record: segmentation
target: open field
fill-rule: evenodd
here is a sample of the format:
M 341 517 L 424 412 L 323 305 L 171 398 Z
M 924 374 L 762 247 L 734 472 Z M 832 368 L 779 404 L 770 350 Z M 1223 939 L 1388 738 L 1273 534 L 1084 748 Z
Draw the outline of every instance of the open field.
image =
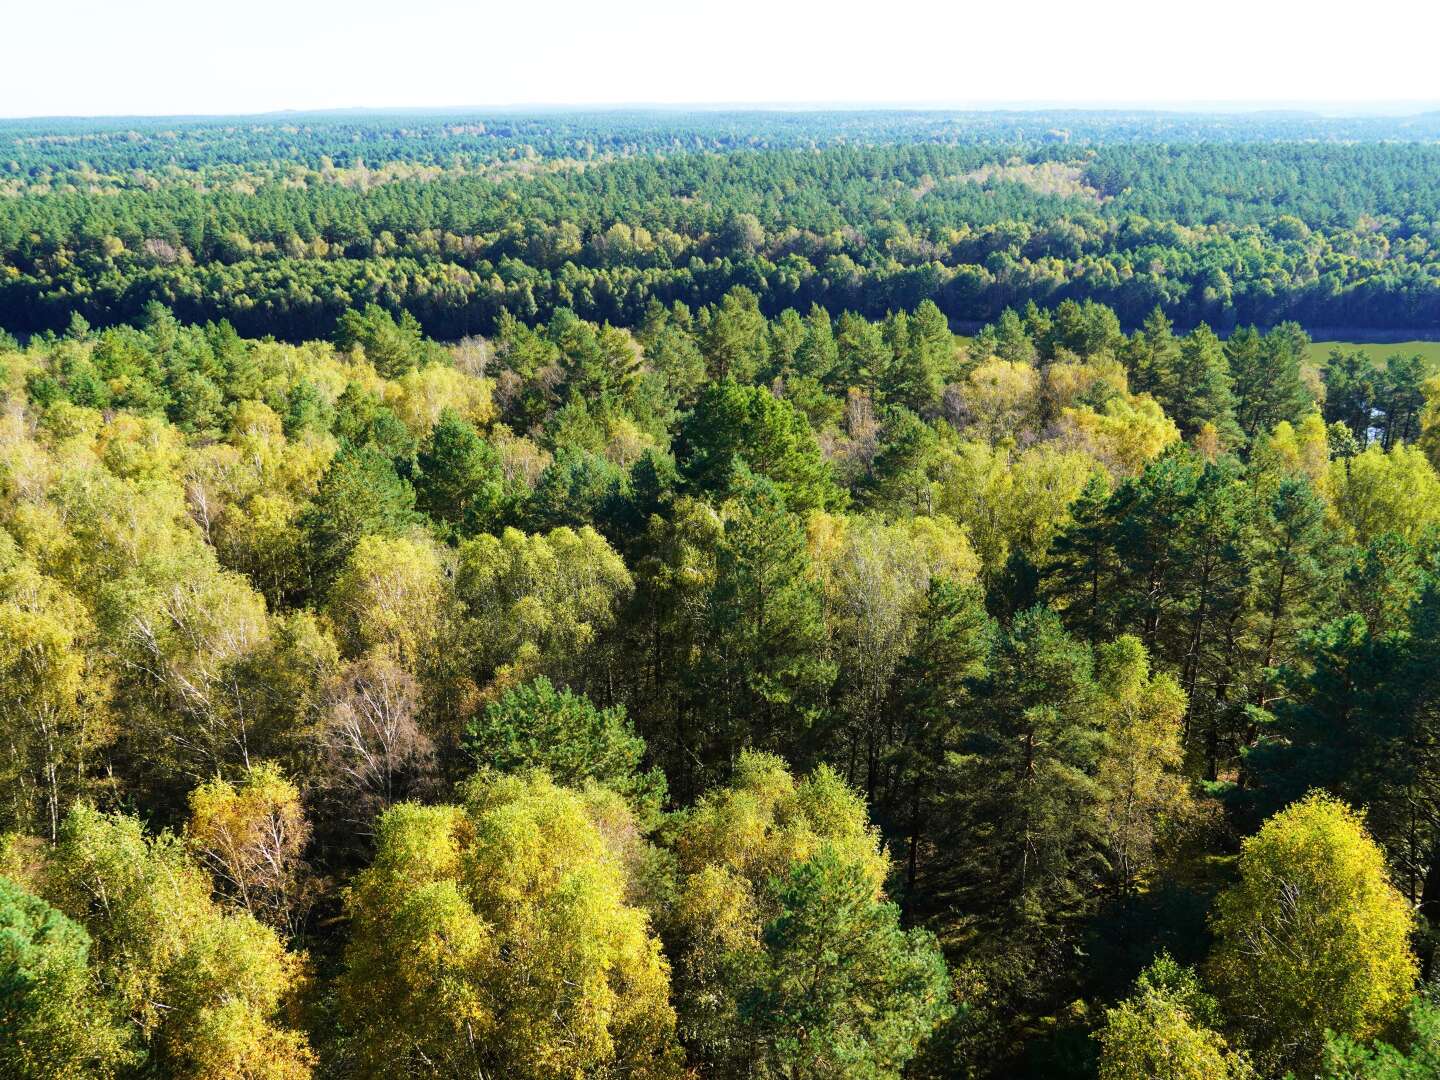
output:
M 1309 358 L 1317 364 L 1324 364 L 1332 350 L 1363 349 L 1376 363 L 1383 363 L 1386 358 L 1397 354 L 1404 355 L 1420 354 L 1428 372 L 1440 372 L 1440 341 L 1421 341 L 1417 340 L 1385 343 L 1336 341 L 1313 341 L 1308 350 Z
M 1415 340 L 1395 342 L 1356 342 L 1337 340 L 1318 340 L 1312 342 L 1307 350 L 1307 357 L 1317 365 L 1323 365 L 1333 350 L 1363 349 L 1376 362 L 1382 364 L 1387 357 L 1398 354 L 1404 355 L 1419 354 L 1422 358 L 1427 371 L 1431 373 L 1440 373 L 1440 341 Z M 973 339 L 970 335 L 955 334 L 955 339 L 960 346 L 968 347 Z

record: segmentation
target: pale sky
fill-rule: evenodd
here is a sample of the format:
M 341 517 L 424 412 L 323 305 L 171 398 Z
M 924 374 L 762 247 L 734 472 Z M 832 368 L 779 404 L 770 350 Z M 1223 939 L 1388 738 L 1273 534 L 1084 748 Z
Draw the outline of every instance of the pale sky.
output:
M 984 104 L 989 103 L 1421 103 L 1440 108 L 1440 0 L 1191 0 L 947 0 L 727 0 L 508 0 L 502 3 L 443 0 L 0 0 L 0 116 L 230 113 L 368 106 L 452 107 L 525 104 L 758 103 Z

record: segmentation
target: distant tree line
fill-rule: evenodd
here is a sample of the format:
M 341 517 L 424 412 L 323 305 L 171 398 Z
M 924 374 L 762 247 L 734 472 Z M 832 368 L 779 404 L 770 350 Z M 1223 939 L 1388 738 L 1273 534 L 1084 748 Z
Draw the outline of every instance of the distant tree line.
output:
M 952 321 L 979 323 L 1031 301 L 1049 307 L 1068 299 L 1104 302 L 1132 329 L 1157 305 L 1182 326 L 1300 323 L 1311 325 L 1432 329 L 1440 325 L 1440 185 L 1434 183 L 1440 151 L 1430 145 L 1270 146 L 1262 157 L 1237 144 L 1000 147 L 976 143 L 694 153 L 683 149 L 588 162 L 542 157 L 489 167 L 418 168 L 394 163 L 281 167 L 257 161 L 194 184 L 182 170 L 131 188 L 96 176 L 32 190 L 22 178 L 9 182 L 15 198 L 0 199 L 0 325 L 17 334 L 63 329 L 75 311 L 97 326 L 132 321 L 154 300 L 188 321 L 228 320 L 243 333 L 298 341 L 326 335 L 343 312 L 368 303 L 413 314 L 432 338 L 494 332 L 503 315 L 541 322 L 563 307 L 591 320 L 636 327 L 650 301 L 713 304 L 737 285 L 754 290 L 766 315 L 818 303 L 834 316 L 849 309 L 874 318 L 930 300 Z

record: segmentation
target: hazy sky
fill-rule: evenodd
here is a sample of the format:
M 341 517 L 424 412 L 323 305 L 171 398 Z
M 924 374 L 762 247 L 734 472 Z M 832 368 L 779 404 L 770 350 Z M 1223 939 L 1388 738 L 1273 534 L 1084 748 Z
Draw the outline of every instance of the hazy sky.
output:
M 985 0 L 981 2 L 727 0 L 509 0 L 499 3 L 440 0 L 231 0 L 6 0 L 0 7 L 5 43 L 0 58 L 0 115 L 210 113 L 363 106 L 453 106 L 539 103 L 858 102 L 888 103 L 1085 102 L 1440 102 L 1436 44 L 1440 37 L 1440 0 L 1308 0 L 1208 0 L 1196 4 L 1162 0 Z

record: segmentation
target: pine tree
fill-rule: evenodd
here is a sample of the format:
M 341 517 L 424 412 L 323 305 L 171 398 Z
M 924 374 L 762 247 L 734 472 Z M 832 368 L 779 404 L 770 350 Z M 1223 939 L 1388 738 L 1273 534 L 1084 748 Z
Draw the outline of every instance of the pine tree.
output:
M 1301 366 L 1309 339 L 1296 324 L 1286 322 L 1262 336 L 1253 330 L 1238 331 L 1225 343 L 1234 385 L 1236 419 L 1246 440 L 1253 441 L 1260 432 L 1269 430 L 1282 420 L 1296 424 L 1314 405 L 1313 399 L 1303 380 Z
M 795 371 L 799 374 L 825 382 L 830 378 L 838 362 L 838 348 L 836 344 L 831 320 L 827 311 L 818 305 L 813 305 L 805 320 L 806 328 L 805 336 L 797 349 L 794 360 Z
M 1170 609 L 1155 636 L 1157 653 L 1178 669 L 1180 682 L 1189 702 L 1185 727 L 1187 737 L 1200 739 L 1207 780 L 1216 779 L 1227 736 L 1232 736 L 1249 696 L 1243 680 L 1250 675 L 1242 642 L 1252 601 L 1251 579 L 1261 510 L 1233 458 L 1203 464 L 1178 524 L 1177 540 L 1178 556 L 1160 584 L 1161 604 Z
M 1157 305 L 1148 315 L 1141 329 L 1131 339 L 1126 350 L 1127 367 L 1132 387 L 1137 392 L 1148 392 L 1160 397 L 1175 385 L 1175 377 L 1179 359 L 1179 350 L 1171 322 Z
M 0 876 L 0 1037 L 0 1073 L 11 1080 L 66 1080 L 70 1077 L 108 1080 L 143 1057 L 133 1048 L 133 1032 L 123 1025 L 117 1003 L 100 993 L 88 965 L 92 941 L 83 927 L 6 878 Z
M 1070 521 L 1053 540 L 1049 552 L 1044 594 L 1063 615 L 1068 629 L 1095 645 L 1110 631 L 1109 607 L 1118 569 L 1114 547 L 1114 524 L 1110 513 L 1111 485 L 1107 474 L 1097 469 L 1090 474 L 1080 494 L 1070 508 Z
M 718 306 L 703 310 L 699 337 L 711 379 L 716 380 L 732 379 L 741 383 L 752 382 L 769 362 L 768 327 L 755 294 L 747 288 L 737 287 L 727 292 Z
M 858 387 L 874 392 L 896 360 L 892 347 L 886 340 L 881 328 L 856 313 L 846 312 L 839 317 L 836 334 L 838 359 L 835 374 L 845 387 Z
M 1379 375 L 1368 353 L 1362 349 L 1343 350 L 1336 349 L 1331 351 L 1324 368 L 1323 377 L 1326 391 L 1323 414 L 1326 421 L 1343 423 L 1352 433 L 1361 449 L 1368 443 L 1373 425 Z
M 772 481 L 790 510 L 798 513 L 835 506 L 843 501 L 843 493 L 836 487 L 806 418 L 788 402 L 776 398 L 764 388 L 727 381 L 708 386 L 694 409 L 682 422 L 674 447 L 679 471 L 692 490 L 723 498 L 736 488 L 742 468 Z
M 1257 680 L 1254 703 L 1264 708 L 1272 694 L 1273 680 L 1268 672 L 1294 660 L 1299 631 L 1314 622 L 1317 614 L 1332 602 L 1337 567 L 1333 553 L 1339 542 L 1325 521 L 1325 505 L 1304 476 L 1282 479 L 1262 519 L 1255 553 L 1256 573 L 1255 609 L 1260 621 L 1258 659 L 1262 676 Z
M 920 415 L 933 410 L 939 401 L 942 385 L 942 366 L 946 359 L 946 341 L 950 336 L 942 314 L 930 303 L 928 310 L 918 309 L 913 319 L 902 313 L 892 314 L 885 324 L 885 335 L 891 351 L 891 357 L 879 374 L 878 389 L 883 403 L 901 406 Z
M 815 857 L 792 868 L 777 892 L 778 915 L 761 931 L 763 949 L 753 981 L 740 1004 L 748 1033 L 760 1040 L 761 1070 L 772 1075 L 846 1077 L 855 1080 L 897 1080 L 921 1043 L 952 1010 L 949 998 L 950 982 L 944 959 L 932 935 L 922 930 L 901 930 L 896 907 L 875 896 L 873 885 L 860 869 L 823 849 Z
M 718 548 L 716 577 L 709 601 L 707 641 L 702 662 L 711 718 L 709 759 L 720 765 L 729 763 L 745 748 L 770 749 L 806 756 L 806 734 L 815 722 L 835 672 L 827 656 L 820 586 L 810 574 L 803 524 L 789 512 L 775 485 L 762 478 L 741 474 L 737 495 L 726 507 L 724 533 Z
M 471 425 L 452 410 L 446 409 L 442 414 L 417 455 L 417 475 L 415 483 L 418 508 L 436 522 L 448 525 L 454 536 L 463 538 L 482 531 L 494 531 L 506 501 L 505 483 L 498 456 L 493 447 L 479 436 Z
M 371 535 L 397 536 L 415 522 L 415 493 L 411 484 L 398 475 L 391 460 L 370 446 L 341 449 L 323 478 L 311 509 L 303 516 L 302 523 L 308 535 L 312 587 L 326 583 L 334 576 L 361 538 Z
M 985 933 L 987 951 L 1019 946 L 1028 936 L 1032 947 L 1044 947 L 1037 935 L 1040 927 L 1057 925 L 1083 907 L 1101 867 L 1099 848 L 1101 791 L 1094 777 L 1104 746 L 1104 712 L 1094 679 L 1090 647 L 1069 637 L 1052 611 L 1037 607 L 1019 615 L 997 640 L 984 677 L 963 714 L 964 732 L 949 762 L 944 792 L 946 828 L 936 842 L 948 863 L 940 882 L 943 893 Z
M 1203 325 L 1182 339 L 1174 367 L 1157 394 L 1168 415 L 1175 421 L 1184 437 L 1193 438 L 1207 422 L 1213 425 L 1224 446 L 1236 446 L 1242 441 L 1242 434 L 1234 416 L 1235 403 L 1229 367 L 1222 344 L 1208 326 Z
M 885 764 L 889 781 L 880 791 L 876 809 L 890 835 L 904 838 L 905 889 L 901 897 L 907 916 L 911 916 L 920 897 L 931 890 L 920 888 L 921 851 L 935 825 L 949 755 L 958 748 L 964 709 L 979 679 L 983 677 L 995 629 L 984 608 L 980 589 L 940 579 L 931 582 L 913 643 L 895 675 L 887 707 L 900 728 L 897 743 Z

